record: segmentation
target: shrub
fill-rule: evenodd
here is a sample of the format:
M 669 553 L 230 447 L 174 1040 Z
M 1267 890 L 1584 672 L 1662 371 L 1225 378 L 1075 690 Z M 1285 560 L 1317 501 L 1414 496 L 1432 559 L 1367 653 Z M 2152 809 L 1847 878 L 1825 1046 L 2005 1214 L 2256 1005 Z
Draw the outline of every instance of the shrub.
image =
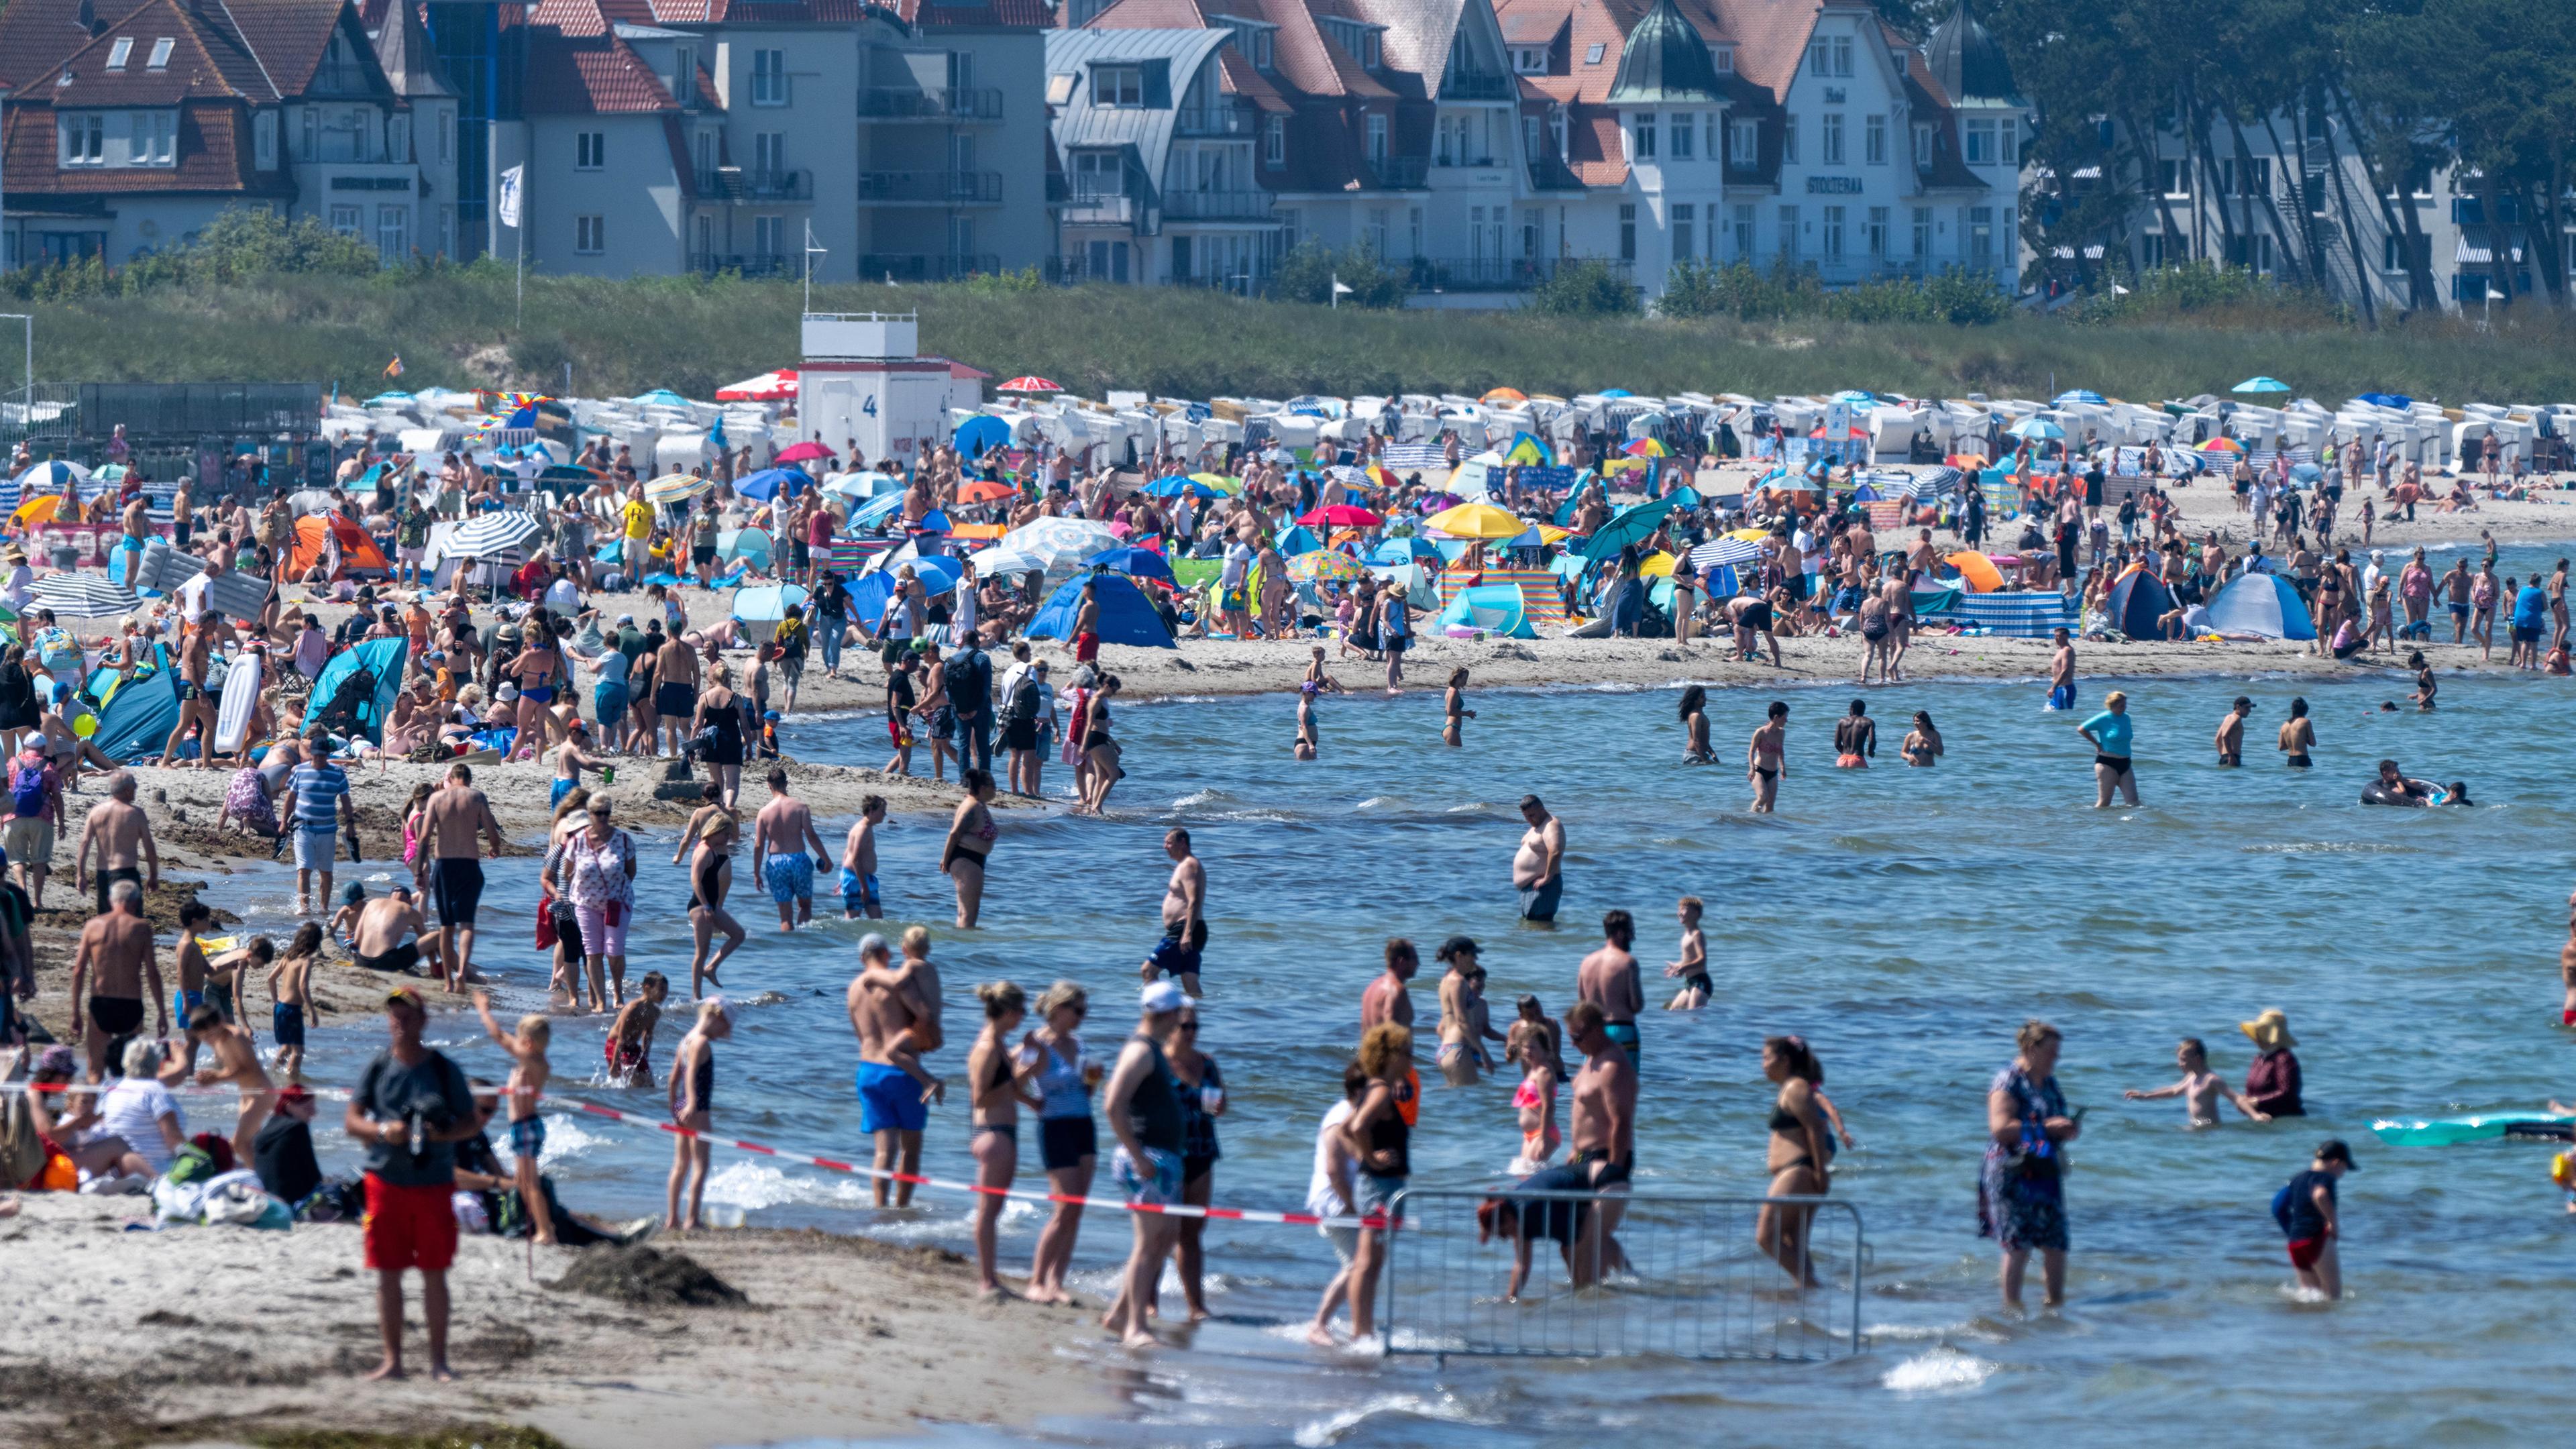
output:
M 58 301 L 90 296 L 129 295 L 164 286 L 229 285 L 270 276 L 294 274 L 359 277 L 380 271 L 377 248 L 357 237 L 339 234 L 311 216 L 290 220 L 266 208 L 232 207 L 222 212 L 203 229 L 167 248 L 138 255 L 121 266 L 111 267 L 98 257 L 15 270 L 5 278 L 7 293 L 20 299 Z
M 1366 242 L 1337 252 L 1309 238 L 1285 255 L 1273 275 L 1272 292 L 1280 300 L 1332 305 L 1334 280 L 1351 289 L 1341 296 L 1340 305 L 1382 309 L 1401 306 L 1408 289 L 1407 275 L 1381 262 Z
M 1582 258 L 1560 266 L 1550 278 L 1530 294 L 1527 310 L 1544 315 L 1569 316 L 1608 316 L 1636 314 L 1641 310 L 1640 291 L 1622 274 L 1605 261 Z
M 1746 321 L 1821 317 L 1860 323 L 1944 323 L 1952 325 L 1990 325 L 2010 315 L 2013 303 L 1988 278 L 1953 268 L 1921 282 L 1900 277 L 1878 279 L 1838 291 L 1827 290 L 1813 271 L 1777 269 L 1766 275 L 1741 261 L 1723 266 L 1695 261 L 1679 264 L 1668 274 L 1666 290 L 1655 306 L 1660 315 L 1677 318 L 1731 317 Z

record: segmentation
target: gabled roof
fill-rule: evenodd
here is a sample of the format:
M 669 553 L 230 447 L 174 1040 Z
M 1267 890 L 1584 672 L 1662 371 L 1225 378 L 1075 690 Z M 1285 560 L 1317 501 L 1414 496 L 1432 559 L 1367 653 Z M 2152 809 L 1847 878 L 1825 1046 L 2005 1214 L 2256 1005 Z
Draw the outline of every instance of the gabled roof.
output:
M 1337 0 L 1242 0 L 1242 8 L 1254 10 L 1277 27 L 1273 42 L 1275 67 L 1290 87 L 1307 95 L 1376 100 L 1391 99 L 1396 95 L 1318 23 L 1317 14 L 1340 15 L 1344 10 Z M 1219 0 L 1220 9 L 1227 9 L 1235 0 Z
M 54 117 L 43 105 L 9 106 L 5 130 L 0 136 L 0 165 L 6 166 L 9 204 L 13 214 L 40 209 L 59 215 L 67 206 L 105 216 L 112 197 L 131 194 L 219 196 L 287 199 L 294 194 L 294 183 L 284 169 L 254 170 L 248 116 L 237 100 L 228 96 L 202 96 L 180 100 L 176 167 L 58 168 Z
M 433 47 L 417 8 L 410 0 L 372 0 L 360 10 L 361 23 L 370 27 L 378 62 L 395 92 L 408 98 L 451 97 L 458 94 L 450 87 L 434 56 Z
M 1805 50 L 1823 4 L 1857 3 L 1857 0 L 1704 0 L 1718 23 L 1718 31 L 1735 45 L 1735 72 L 1770 92 L 1773 101 L 1783 103 L 1804 59 Z
M 678 111 L 678 105 L 660 78 L 626 41 L 615 35 L 595 0 L 544 0 L 528 35 L 524 106 L 530 114 L 654 114 Z
M 101 104 L 148 105 L 173 103 L 184 96 L 226 95 L 268 105 L 306 92 L 335 31 L 344 26 L 369 90 L 391 91 L 355 12 L 345 0 L 212 0 L 203 6 L 152 0 L 101 14 L 90 0 L 12 0 L 0 13 L 0 83 L 30 98 L 78 88 L 81 98 Z M 152 44 L 164 36 L 176 42 L 170 66 L 158 73 L 147 66 Z M 108 72 L 106 62 L 118 37 L 136 41 L 123 71 Z M 74 76 L 70 88 L 56 85 L 67 65 Z
M 45 100 L 60 105 L 163 106 L 188 98 L 240 98 L 273 103 L 278 96 L 233 33 L 217 25 L 206 25 L 176 0 L 150 0 L 111 22 L 98 25 L 94 37 L 61 55 L 48 74 L 31 77 L 22 100 Z M 157 72 L 148 66 L 150 54 L 161 37 L 174 41 L 170 62 Z M 112 70 L 107 66 L 120 40 L 130 42 L 124 67 Z
M 1382 45 L 1385 64 L 1391 69 L 1418 74 L 1425 96 L 1438 95 L 1451 52 L 1452 37 L 1464 22 L 1464 7 L 1469 4 L 1482 4 L 1485 0 L 1343 0 L 1350 15 L 1384 26 Z
M 310 89 L 334 33 L 344 33 L 371 87 L 388 86 L 356 14 L 348 0 L 219 0 L 200 12 L 212 18 L 226 17 L 283 95 L 298 96 Z

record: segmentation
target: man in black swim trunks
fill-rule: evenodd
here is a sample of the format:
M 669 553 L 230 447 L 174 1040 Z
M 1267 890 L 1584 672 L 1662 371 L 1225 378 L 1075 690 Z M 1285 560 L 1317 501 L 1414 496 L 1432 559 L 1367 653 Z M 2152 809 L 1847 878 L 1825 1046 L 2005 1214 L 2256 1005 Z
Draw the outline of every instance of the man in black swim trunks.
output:
M 466 982 L 475 981 L 471 961 L 476 915 L 484 882 L 476 841 L 478 832 L 486 838 L 493 858 L 502 854 L 503 834 L 484 794 L 472 786 L 472 768 L 460 762 L 451 767 L 444 787 L 432 793 L 425 808 L 423 833 L 433 853 L 432 889 L 440 916 L 439 953 L 448 991 L 463 991 Z
M 1590 1002 L 1579 1002 L 1566 1012 L 1563 1025 L 1586 1061 L 1574 1076 L 1568 1139 L 1572 1151 L 1568 1164 L 1531 1176 L 1519 1185 L 1526 1190 L 1553 1192 L 1587 1191 L 1614 1198 L 1628 1192 L 1634 1163 L 1634 1129 L 1638 1078 L 1623 1049 L 1608 1035 L 1604 1013 Z M 1620 1202 L 1603 1201 L 1596 1212 L 1575 1203 L 1570 1219 L 1563 1200 L 1534 1200 L 1520 1206 L 1523 1242 L 1532 1236 L 1553 1236 L 1566 1246 L 1565 1258 L 1575 1287 L 1582 1287 L 1626 1266 L 1625 1255 L 1613 1234 L 1623 1211 Z M 1527 1268 L 1525 1255 L 1514 1275 L 1514 1295 Z
M 372 899 L 362 908 L 352 938 L 353 961 L 363 969 L 410 974 L 423 957 L 424 947 L 436 974 L 441 945 L 435 936 L 422 936 L 428 925 L 409 886 L 397 885 L 385 896 Z
M 110 910 L 85 924 L 74 954 L 70 991 L 76 1009 L 71 1025 L 72 1040 L 85 1046 L 91 1083 L 100 1082 L 109 1054 L 141 1027 L 147 998 L 153 1011 L 156 1036 L 167 1036 L 169 1000 L 158 965 L 152 927 L 142 918 L 142 888 L 131 880 L 120 880 L 109 889 Z M 84 983 L 91 988 L 82 1012 Z

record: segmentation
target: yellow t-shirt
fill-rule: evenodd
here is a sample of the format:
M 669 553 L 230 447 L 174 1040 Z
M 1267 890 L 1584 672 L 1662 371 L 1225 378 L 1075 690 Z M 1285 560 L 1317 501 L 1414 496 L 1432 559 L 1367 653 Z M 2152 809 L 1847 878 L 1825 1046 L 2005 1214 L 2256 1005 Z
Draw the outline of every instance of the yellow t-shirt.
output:
M 629 539 L 640 541 L 648 537 L 651 531 L 653 522 L 653 511 L 650 505 L 640 500 L 630 500 L 625 506 L 624 515 L 625 533 Z

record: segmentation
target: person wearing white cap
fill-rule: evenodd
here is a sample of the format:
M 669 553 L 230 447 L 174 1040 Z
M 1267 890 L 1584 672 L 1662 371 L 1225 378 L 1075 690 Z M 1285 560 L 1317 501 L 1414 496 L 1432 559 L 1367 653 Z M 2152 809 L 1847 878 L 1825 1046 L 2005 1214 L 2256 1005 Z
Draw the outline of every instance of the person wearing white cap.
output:
M 1112 1163 L 1116 1180 L 1132 1204 L 1159 1207 L 1179 1201 L 1183 1175 L 1184 1127 L 1175 1078 L 1160 1043 L 1188 999 L 1179 984 L 1160 979 L 1142 988 L 1139 1028 L 1122 1047 L 1107 1084 L 1101 1111 L 1119 1142 Z M 1163 1260 L 1170 1254 L 1178 1221 L 1158 1211 L 1130 1213 L 1134 1239 L 1118 1296 L 1101 1321 L 1131 1349 L 1155 1345 L 1146 1314 Z

